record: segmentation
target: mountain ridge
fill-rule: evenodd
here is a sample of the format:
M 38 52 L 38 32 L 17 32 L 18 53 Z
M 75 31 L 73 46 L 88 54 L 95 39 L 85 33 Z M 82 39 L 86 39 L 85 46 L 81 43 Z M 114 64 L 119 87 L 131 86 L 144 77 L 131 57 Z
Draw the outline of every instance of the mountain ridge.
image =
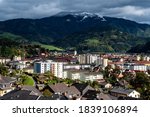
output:
M 141 24 L 134 21 L 132 21 L 120 18 L 116 18 L 98 15 L 96 14 L 90 14 L 85 12 L 83 13 L 79 13 L 78 16 L 76 12 L 75 15 L 67 13 L 66 14 L 62 16 L 58 16 L 56 15 L 39 19 L 23 19 L 25 18 L 9 20 L 0 22 L 0 31 L 3 32 L 8 32 L 14 34 L 19 35 L 25 38 L 30 41 L 35 41 L 46 44 L 50 44 L 53 45 L 67 48 L 70 47 L 78 48 L 77 46 L 80 44 L 86 44 L 85 41 L 90 39 L 97 38 L 98 42 L 105 43 L 105 46 L 109 44 L 111 46 L 108 48 L 114 48 L 112 44 L 111 45 L 112 40 L 115 40 L 115 42 L 120 43 L 126 44 L 130 47 L 138 43 L 144 43 L 148 41 L 150 36 L 150 25 L 146 24 Z M 125 41 L 127 37 L 129 42 L 125 42 Z M 114 51 L 118 51 L 120 49 L 113 49 Z M 72 44 L 72 41 L 76 43 Z M 64 42 L 66 43 L 68 44 L 64 44 Z M 101 51 L 100 47 L 97 51 L 100 49 Z M 135 44 L 132 43 L 135 42 Z

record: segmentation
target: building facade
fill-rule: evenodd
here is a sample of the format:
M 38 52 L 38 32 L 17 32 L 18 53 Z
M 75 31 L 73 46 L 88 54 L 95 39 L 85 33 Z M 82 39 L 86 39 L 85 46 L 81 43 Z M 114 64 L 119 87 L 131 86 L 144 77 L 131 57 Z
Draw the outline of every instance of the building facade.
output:
M 48 62 L 35 62 L 34 65 L 34 72 L 37 73 L 44 73 L 48 71 L 50 71 L 50 63 Z

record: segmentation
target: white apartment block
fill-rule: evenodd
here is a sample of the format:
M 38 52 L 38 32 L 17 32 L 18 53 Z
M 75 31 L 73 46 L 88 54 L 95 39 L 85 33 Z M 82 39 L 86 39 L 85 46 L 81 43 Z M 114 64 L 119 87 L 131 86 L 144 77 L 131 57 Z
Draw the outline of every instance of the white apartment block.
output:
M 82 69 L 86 69 L 91 68 L 91 65 L 89 64 L 65 64 L 64 66 L 64 70 L 74 69 L 78 70 Z
M 98 59 L 99 55 L 95 54 L 82 54 L 77 57 L 77 58 L 80 64 L 89 64 L 96 63 Z
M 65 70 L 64 73 L 66 78 L 70 78 L 74 80 L 78 79 L 84 81 L 104 81 L 103 76 L 103 74 L 99 73 L 93 73 L 86 71 L 82 70 L 84 71 L 76 70 Z
M 59 78 L 64 78 L 64 64 L 68 64 L 64 62 L 52 62 L 51 65 L 50 69 L 51 67 L 51 70 L 50 70 L 53 75 Z
M 4 59 L 6 58 L 0 58 L 0 62 L 1 64 L 5 64 L 11 61 L 12 60 L 8 58 Z
M 50 71 L 50 63 L 48 62 L 35 62 L 34 65 L 34 72 L 37 73 L 44 73 L 48 71 Z
M 103 75 L 104 74 L 96 73 L 84 73 L 84 80 L 87 81 L 95 81 L 104 82 Z
M 108 65 L 108 59 L 107 58 L 103 58 L 102 62 L 102 66 L 105 67 L 109 66 Z
M 130 70 L 139 71 L 147 71 L 147 66 L 145 65 L 139 64 L 135 64 L 130 66 Z

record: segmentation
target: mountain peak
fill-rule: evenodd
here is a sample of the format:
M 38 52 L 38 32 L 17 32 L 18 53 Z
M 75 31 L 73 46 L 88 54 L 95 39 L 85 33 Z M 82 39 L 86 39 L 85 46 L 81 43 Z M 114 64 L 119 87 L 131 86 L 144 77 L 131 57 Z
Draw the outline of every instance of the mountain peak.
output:
M 102 20 L 100 21 L 106 21 L 103 17 L 103 16 L 97 13 L 81 12 L 61 12 L 55 15 L 55 16 L 59 17 L 68 16 L 66 15 L 71 15 L 75 17 L 82 17 L 82 20 L 80 21 L 82 21 L 88 18 L 98 18 Z

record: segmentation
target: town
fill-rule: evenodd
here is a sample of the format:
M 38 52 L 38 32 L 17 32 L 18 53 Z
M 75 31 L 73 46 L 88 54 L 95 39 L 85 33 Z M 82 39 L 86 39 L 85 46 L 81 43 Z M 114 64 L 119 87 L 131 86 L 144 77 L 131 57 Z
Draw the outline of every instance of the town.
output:
M 76 50 L 68 52 L 62 51 L 52 51 L 48 53 L 40 53 L 40 55 L 27 58 L 19 56 L 15 56 L 11 59 L 6 57 L 0 57 L 0 99 L 3 100 L 141 100 L 150 99 L 150 56 L 142 54 L 132 54 L 110 53 L 78 53 Z

